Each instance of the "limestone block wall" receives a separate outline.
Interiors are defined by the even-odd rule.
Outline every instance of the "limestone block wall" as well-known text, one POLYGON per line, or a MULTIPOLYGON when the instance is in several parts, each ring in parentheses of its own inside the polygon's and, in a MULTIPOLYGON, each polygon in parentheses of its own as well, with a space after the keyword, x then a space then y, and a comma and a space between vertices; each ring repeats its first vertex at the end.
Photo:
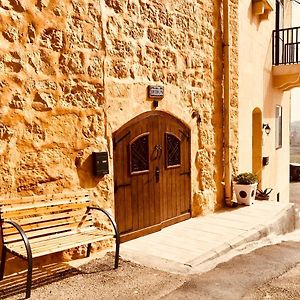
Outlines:
POLYGON ((107 141, 105 127, 103 62, 105 54, 102 30, 101 10, 98 1, 49 1, 45 0, 33 1, 0 1, 1 33, 0 37, 1 125, 0 149, 1 165, 0 194, 35 194, 57 192, 67 189, 92 188, 98 196, 108 200, 110 192, 111 178, 100 180, 91 176, 91 151, 106 149, 107 141))
MULTIPOLYGON (((222 1, 174 0, 157 1, 149 0, 1 0, 0 5, 0 78, 0 195, 49 193, 86 188, 104 207, 113 208, 113 178, 112 133, 128 121, 139 114, 153 109, 152 102, 147 99, 147 85, 158 84, 165 86, 165 95, 158 108, 174 115, 188 124, 192 131, 192 148, 191 152, 193 215, 215 210, 223 205, 223 191, 221 183, 223 174, 222 119, 222 1), (101 178, 93 176, 91 170, 91 151, 110 151, 110 174, 101 178)), ((237 159, 237 144, 235 139, 237 127, 237 34, 232 38, 232 125, 233 139, 232 150, 234 167, 237 159)), ((231 25, 233 32, 237 32, 237 0, 231 0, 231 25)))

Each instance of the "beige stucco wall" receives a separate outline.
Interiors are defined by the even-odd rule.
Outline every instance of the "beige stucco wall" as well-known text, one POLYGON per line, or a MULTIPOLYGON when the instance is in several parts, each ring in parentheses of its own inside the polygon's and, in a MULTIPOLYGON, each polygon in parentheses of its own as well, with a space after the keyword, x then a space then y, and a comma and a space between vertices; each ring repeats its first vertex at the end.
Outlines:
MULTIPOLYGON (((270 164, 262 168, 262 176, 261 187, 265 188, 269 187, 274 189, 271 195, 272 200, 277 200, 277 193, 280 193, 280 201, 289 201, 289 138, 290 92, 282 92, 272 87, 272 32, 275 28, 275 8, 269 15, 267 19, 263 19, 253 14, 251 0, 241 0, 239 3, 239 18, 244 21, 239 23, 239 134, 239 172, 252 171, 252 119, 252 112, 255 108, 259 108, 262 113, 262 123, 269 123, 271 130, 269 137, 263 132, 262 156, 269 156, 270 164), (276 105, 282 105, 283 113, 283 143, 282 148, 275 150, 275 113, 276 105)), ((287 5, 285 17, 286 26, 288 27, 289 17, 289 8, 287 5)))
MULTIPOLYGON (((222 181, 223 172, 222 61, 222 18, 221 1, 171 0, 164 1, 112 0, 99 1, 43 0, 0 1, 0 95, 0 160, 0 196, 50 193, 86 188, 101 205, 113 211, 113 174, 112 133, 132 118, 143 112, 153 109, 152 102, 147 100, 147 85, 158 84, 165 86, 165 96, 157 108, 166 111, 182 120, 191 127, 192 197, 194 215, 212 212, 224 205, 222 181), (110 174, 101 178, 92 176, 91 151, 110 151, 110 174)), ((238 58, 237 47, 238 35, 234 34, 232 38, 232 61, 231 65, 232 79, 231 117, 232 125, 232 162, 235 169, 237 161, 237 120, 238 58)), ((231 28, 234 33, 238 31, 237 0, 232 0, 231 5, 231 28)))

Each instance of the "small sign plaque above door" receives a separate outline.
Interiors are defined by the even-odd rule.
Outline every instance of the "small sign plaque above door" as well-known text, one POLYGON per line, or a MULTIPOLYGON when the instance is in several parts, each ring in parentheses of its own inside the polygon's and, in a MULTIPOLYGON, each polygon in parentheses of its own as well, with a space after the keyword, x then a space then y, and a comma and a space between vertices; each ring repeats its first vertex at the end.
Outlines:
POLYGON ((150 99, 154 99, 159 100, 163 98, 164 96, 164 87, 162 86, 148 86, 148 96, 150 99))

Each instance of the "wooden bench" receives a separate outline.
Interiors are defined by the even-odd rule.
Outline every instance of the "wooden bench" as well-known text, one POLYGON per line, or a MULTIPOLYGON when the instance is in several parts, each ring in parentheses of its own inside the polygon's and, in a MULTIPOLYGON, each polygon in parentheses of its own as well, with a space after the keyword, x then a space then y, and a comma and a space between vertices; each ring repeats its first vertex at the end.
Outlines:
POLYGON ((0 271, 0 280, 3 279, 7 251, 26 260, 28 264, 26 294, 26 298, 30 298, 32 281, 32 272, 33 258, 39 257, 73 248, 78 246, 87 245, 87 256, 90 255, 91 247, 91 243, 113 238, 115 238, 116 249, 115 250, 115 262, 114 267, 118 268, 120 237, 116 223, 110 214, 102 208, 92 206, 89 195, 81 193, 64 193, 51 195, 26 197, 12 198, 0 200, 0 231, 2 242, 2 251, 0 271), (107 222, 103 224, 97 219, 92 211, 99 211, 101 216, 106 215, 107 222), (108 228, 112 225, 114 233, 108 228))

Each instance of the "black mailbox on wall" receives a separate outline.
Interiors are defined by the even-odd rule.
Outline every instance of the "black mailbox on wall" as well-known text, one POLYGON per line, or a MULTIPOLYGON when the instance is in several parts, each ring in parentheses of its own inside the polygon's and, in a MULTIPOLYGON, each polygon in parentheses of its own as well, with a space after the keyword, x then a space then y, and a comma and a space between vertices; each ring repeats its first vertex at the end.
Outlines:
POLYGON ((105 175, 109 173, 108 156, 108 152, 93 152, 92 154, 93 170, 93 174, 96 176, 101 176, 105 175))

